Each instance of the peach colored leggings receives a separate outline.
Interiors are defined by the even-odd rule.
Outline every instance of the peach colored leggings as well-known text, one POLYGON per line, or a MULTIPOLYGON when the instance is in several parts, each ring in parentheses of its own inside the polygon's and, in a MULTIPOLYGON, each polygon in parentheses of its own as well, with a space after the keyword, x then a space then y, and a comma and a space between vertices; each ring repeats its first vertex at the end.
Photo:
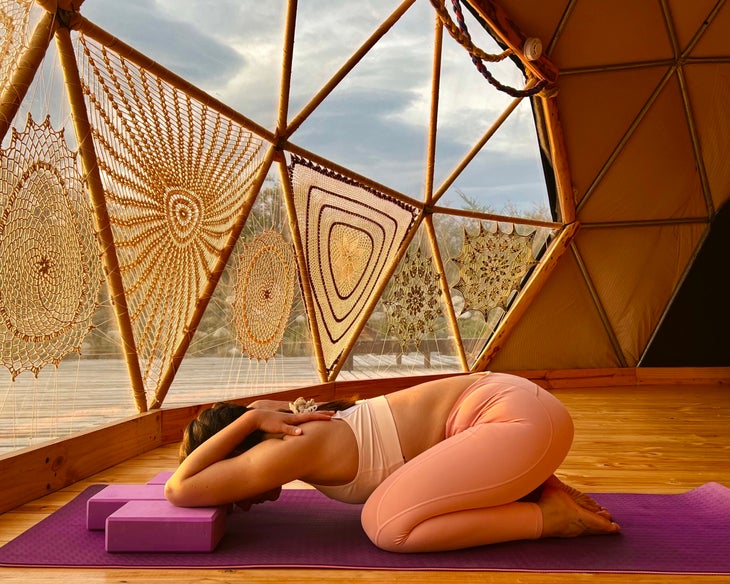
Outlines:
POLYGON ((447 422, 445 439, 405 464, 388 477, 370 496, 362 509, 362 526, 372 542, 382 549, 399 552, 418 552, 457 549, 512 540, 538 538, 542 531, 542 513, 535 502, 520 501, 552 475, 568 453, 573 437, 573 425, 567 410, 554 396, 528 380, 506 374, 489 373, 468 387, 452 409, 447 422))

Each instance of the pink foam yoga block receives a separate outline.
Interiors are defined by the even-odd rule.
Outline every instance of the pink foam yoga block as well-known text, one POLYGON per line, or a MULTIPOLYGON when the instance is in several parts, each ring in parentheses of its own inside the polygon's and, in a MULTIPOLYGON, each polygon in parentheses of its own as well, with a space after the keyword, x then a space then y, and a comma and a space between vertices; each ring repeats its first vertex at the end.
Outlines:
POLYGON ((164 485, 171 476, 172 476, 173 472, 171 471, 164 471, 159 473, 154 477, 147 482, 148 485, 156 484, 160 484, 164 485))
POLYGON ((138 500, 129 502, 107 518, 106 529, 106 552, 212 552, 224 536, 226 515, 225 511, 219 507, 189 508, 176 507, 166 501, 144 501, 138 500))
POLYGON ((103 530, 105 526, 107 517, 131 500, 165 500, 164 491, 164 485, 116 484, 107 486, 90 498, 87 503, 87 529, 92 530, 103 530))

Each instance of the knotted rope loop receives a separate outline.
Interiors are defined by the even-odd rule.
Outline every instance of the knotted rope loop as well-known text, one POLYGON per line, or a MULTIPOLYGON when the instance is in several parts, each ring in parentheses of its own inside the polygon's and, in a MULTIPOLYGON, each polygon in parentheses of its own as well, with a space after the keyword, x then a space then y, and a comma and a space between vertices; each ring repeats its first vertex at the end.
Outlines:
POLYGON ((508 49, 498 54, 487 53, 474 44, 463 16, 460 0, 452 0, 452 4, 457 23, 453 21, 445 5, 445 0, 430 0, 443 25, 454 39, 466 49, 478 71, 482 74, 489 83, 497 89, 513 97, 529 97, 535 95, 547 87, 547 80, 541 80, 527 89, 519 89, 500 83, 489 71, 483 62, 499 62, 513 54, 512 50, 508 49))

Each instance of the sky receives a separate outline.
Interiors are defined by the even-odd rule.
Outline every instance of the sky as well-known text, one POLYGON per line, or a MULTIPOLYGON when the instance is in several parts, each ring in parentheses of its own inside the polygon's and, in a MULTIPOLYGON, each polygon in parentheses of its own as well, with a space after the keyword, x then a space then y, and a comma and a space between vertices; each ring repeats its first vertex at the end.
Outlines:
MULTIPOLYGON (((277 116, 280 92, 286 0, 86 0, 80 10, 86 18, 272 132, 277 116)), ((434 12, 429 0, 418 0, 291 138, 293 143, 417 199, 423 198, 433 47, 434 12)), ((299 0, 297 15, 289 111, 290 120, 399 4, 397 0, 362 0, 346 3, 329 0, 299 0)), ((547 204, 529 102, 524 101, 439 203, 462 207, 457 190, 500 213, 506 205, 527 211, 547 204)), ((512 99, 492 88, 473 66, 466 51, 445 34, 437 141, 436 186, 446 177, 512 99)), ((510 62, 488 66, 500 81, 520 87, 525 81, 510 62)), ((499 49, 466 13, 469 30, 477 46, 492 53, 499 49)))

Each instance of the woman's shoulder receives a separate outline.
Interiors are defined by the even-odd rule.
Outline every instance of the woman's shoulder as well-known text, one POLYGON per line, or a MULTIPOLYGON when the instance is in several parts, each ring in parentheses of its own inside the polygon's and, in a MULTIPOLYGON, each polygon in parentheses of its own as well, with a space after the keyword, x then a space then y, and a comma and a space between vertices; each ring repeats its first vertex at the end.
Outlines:
POLYGON ((358 465, 358 446, 351 428, 340 420, 334 418, 329 421, 309 422, 301 426, 303 434, 296 436, 284 436, 281 441, 280 448, 295 458, 306 456, 309 460, 307 475, 298 477, 307 482, 325 484, 339 483, 344 484, 353 478, 357 471, 358 465))

